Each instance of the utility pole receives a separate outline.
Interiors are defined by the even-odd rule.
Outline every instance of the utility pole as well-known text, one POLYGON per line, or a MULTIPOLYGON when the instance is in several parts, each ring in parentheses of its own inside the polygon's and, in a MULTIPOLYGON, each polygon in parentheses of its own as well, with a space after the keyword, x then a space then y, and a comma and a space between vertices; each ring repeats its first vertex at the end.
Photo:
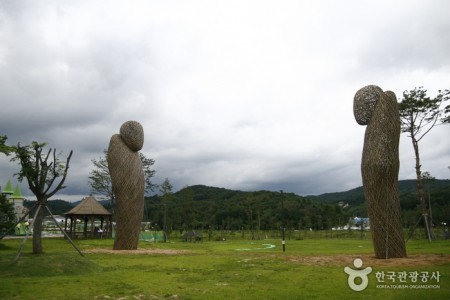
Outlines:
POLYGON ((286 241, 285 240, 285 218, 284 203, 284 199, 283 190, 280 191, 281 195, 281 217, 282 225, 281 223, 282 229, 282 244, 283 252, 285 252, 286 241))

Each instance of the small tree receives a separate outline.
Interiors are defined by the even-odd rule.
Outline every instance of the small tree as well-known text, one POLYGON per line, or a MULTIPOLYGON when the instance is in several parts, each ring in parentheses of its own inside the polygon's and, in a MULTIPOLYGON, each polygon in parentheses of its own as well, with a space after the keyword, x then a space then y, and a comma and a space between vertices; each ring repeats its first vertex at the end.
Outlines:
POLYGON ((164 238, 166 242, 166 238, 169 233, 168 227, 167 224, 167 202, 171 199, 172 195, 172 189, 173 187, 168 178, 165 178, 165 179, 161 186, 160 185, 160 190, 162 199, 163 209, 163 230, 165 234, 164 238))
POLYGON ((10 147, 14 155, 11 161, 18 161, 22 169, 16 174, 20 182, 26 178, 30 189, 37 199, 38 212, 33 221, 33 254, 42 254, 42 245, 41 241, 42 229, 42 223, 44 215, 44 209, 39 209, 46 205, 49 198, 56 194, 60 190, 65 188, 64 184, 68 171, 70 160, 74 151, 70 151, 65 163, 59 159, 55 149, 50 149, 45 153, 43 151, 46 144, 33 141, 31 145, 23 146, 19 144, 15 147, 10 147), (56 185, 52 190, 52 187, 55 183, 56 185))
MULTIPOLYGON (((430 183, 434 181, 436 179, 430 174, 431 173, 427 171, 422 173, 422 178, 424 182, 424 185, 426 189, 427 198, 428 202, 428 208, 429 212, 430 226, 433 227, 433 218, 431 202, 431 192, 430 183)), ((434 239, 434 234, 431 230, 431 234, 434 239)))
POLYGON ((91 160, 94 165, 94 169, 90 173, 89 179, 89 183, 91 187, 91 192, 102 195, 110 199, 111 204, 115 203, 114 202, 114 194, 112 191, 112 186, 107 161, 107 150, 104 150, 104 156, 98 159, 93 159, 91 160))
POLYGON ((1 194, 0 195, 0 233, 2 233, 8 231, 14 224, 15 219, 14 208, 13 203, 12 203, 7 199, 5 195, 1 194))
MULTIPOLYGON (((114 194, 112 190, 112 185, 107 160, 107 150, 104 150, 104 155, 98 159, 93 159, 91 160, 94 165, 94 169, 90 172, 89 181, 90 186, 93 193, 102 195, 110 199, 110 203, 113 210, 114 210, 115 204, 114 194)), ((147 158, 144 154, 140 153, 139 152, 143 167, 146 186, 145 188, 145 192, 148 193, 154 190, 157 185, 152 183, 151 179, 155 174, 155 170, 152 170, 152 166, 154 165, 155 161, 152 159, 147 158)))
MULTIPOLYGON (((15 216, 14 211, 13 204, 8 201, 5 195, 0 194, 0 232, 6 231, 11 228, 14 224, 15 216)), ((14 148, 6 145, 7 136, 0 136, 0 153, 4 153, 7 157, 13 150, 14 148)))
POLYGON ((419 149, 419 143, 435 126, 443 124, 450 123, 450 105, 443 107, 444 102, 450 99, 450 90, 439 91, 438 94, 434 99, 427 96, 427 90, 424 90, 422 86, 413 90, 403 92, 403 98, 399 105, 402 132, 407 133, 411 139, 415 155, 415 164, 418 192, 418 197, 420 208, 427 232, 428 239, 431 240, 432 236, 429 227, 429 220, 428 211, 424 195, 423 184, 423 175, 421 169, 421 163, 419 149))

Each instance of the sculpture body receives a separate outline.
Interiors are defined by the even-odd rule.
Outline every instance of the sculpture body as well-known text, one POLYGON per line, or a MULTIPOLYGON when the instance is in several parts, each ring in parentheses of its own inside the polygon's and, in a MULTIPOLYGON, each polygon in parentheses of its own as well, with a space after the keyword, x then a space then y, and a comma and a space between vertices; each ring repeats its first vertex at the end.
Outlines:
POLYGON ((138 244, 144 205, 144 195, 145 183, 144 174, 139 152, 142 148, 144 138, 142 126, 137 122, 133 121, 128 121, 123 124, 120 129, 120 134, 114 134, 111 138, 108 150, 107 161, 116 202, 116 231, 114 245, 114 250, 136 250, 138 244))
POLYGON ((400 118, 395 94, 389 91, 383 92, 381 88, 371 85, 360 89, 356 94, 354 100, 354 113, 356 121, 361 125, 367 125, 364 142, 361 167, 364 194, 367 205, 368 214, 370 219, 370 225, 376 258, 387 258, 406 257, 406 248, 403 233, 400 204, 398 192, 399 153, 400 125, 400 118))

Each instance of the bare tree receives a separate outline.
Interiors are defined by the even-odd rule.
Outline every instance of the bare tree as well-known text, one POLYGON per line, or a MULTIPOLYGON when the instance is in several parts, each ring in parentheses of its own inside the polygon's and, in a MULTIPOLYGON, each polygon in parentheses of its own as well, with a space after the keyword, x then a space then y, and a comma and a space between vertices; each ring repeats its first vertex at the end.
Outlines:
POLYGON ((419 203, 428 238, 431 242, 432 236, 429 226, 429 219, 428 210, 424 195, 423 184, 423 175, 421 169, 421 164, 419 148, 419 142, 436 126, 443 124, 450 123, 450 105, 443 107, 444 102, 450 99, 450 91, 446 89, 443 91, 439 90, 438 95, 434 98, 427 97, 427 90, 420 87, 413 90, 403 92, 403 98, 399 105, 402 132, 407 134, 411 139, 415 155, 415 166, 416 172, 419 203))
POLYGON ((33 222, 33 254, 39 254, 43 253, 41 240, 42 232, 42 223, 45 210, 43 209, 46 205, 49 198, 56 194, 60 190, 65 188, 64 183, 68 173, 69 165, 73 153, 72 149, 66 159, 65 163, 59 159, 56 149, 50 149, 46 152, 44 152, 45 143, 39 143, 33 141, 31 145, 23 146, 19 144, 11 149, 15 156, 10 160, 19 162, 21 169, 17 174, 19 182, 26 178, 30 189, 37 199, 37 210, 33 222))

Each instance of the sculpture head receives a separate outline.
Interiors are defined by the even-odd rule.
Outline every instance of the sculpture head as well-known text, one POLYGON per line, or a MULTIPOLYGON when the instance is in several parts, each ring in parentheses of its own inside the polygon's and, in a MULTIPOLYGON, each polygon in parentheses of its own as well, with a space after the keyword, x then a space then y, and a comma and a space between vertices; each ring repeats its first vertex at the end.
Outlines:
POLYGON ((376 105, 384 91, 380 87, 373 85, 369 85, 362 88, 356 92, 354 99, 354 103, 353 108, 354 116, 358 124, 362 125, 366 125, 369 123, 375 109, 376 105))
POLYGON ((143 146, 144 138, 143 128, 141 124, 135 121, 128 121, 124 123, 123 123, 121 127, 120 128, 120 135, 125 144, 133 151, 137 151, 141 150, 143 146))

